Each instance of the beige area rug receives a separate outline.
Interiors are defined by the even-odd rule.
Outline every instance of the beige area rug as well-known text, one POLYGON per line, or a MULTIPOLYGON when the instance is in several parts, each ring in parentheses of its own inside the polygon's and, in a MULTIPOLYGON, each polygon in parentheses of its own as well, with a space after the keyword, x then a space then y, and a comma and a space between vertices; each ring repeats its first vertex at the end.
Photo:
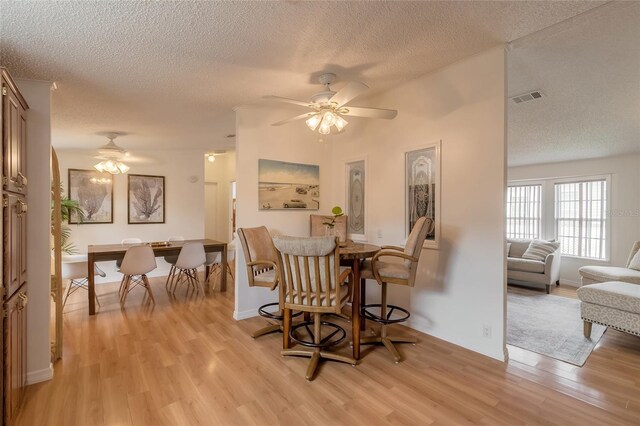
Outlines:
POLYGON ((545 294, 536 294, 526 295, 509 293, 507 309, 507 343, 511 345, 544 355, 578 366, 583 366, 607 328, 593 323, 591 339, 583 337, 583 322, 580 316, 580 300, 545 294))

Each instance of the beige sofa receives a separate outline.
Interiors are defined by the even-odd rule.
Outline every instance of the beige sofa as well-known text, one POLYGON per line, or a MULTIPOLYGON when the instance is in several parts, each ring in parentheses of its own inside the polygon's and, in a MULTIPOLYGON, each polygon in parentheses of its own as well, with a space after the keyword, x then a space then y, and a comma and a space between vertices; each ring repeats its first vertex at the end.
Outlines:
POLYGON ((635 284, 640 284, 640 271, 629 267, 631 262, 635 255, 640 249, 640 241, 636 241, 632 248, 632 249, 625 267, 601 266, 585 266, 580 268, 579 272, 581 276, 581 281, 582 285, 586 285, 613 281, 624 282, 635 284))
POLYGON ((547 294, 549 293, 551 284, 559 285, 559 279, 561 259, 559 249, 547 256, 544 262, 535 260, 523 259, 522 256, 529 246, 531 239, 507 239, 507 243, 510 243, 510 247, 507 257, 507 280, 509 284, 514 284, 531 286, 532 285, 537 287, 542 286, 546 287, 547 294))

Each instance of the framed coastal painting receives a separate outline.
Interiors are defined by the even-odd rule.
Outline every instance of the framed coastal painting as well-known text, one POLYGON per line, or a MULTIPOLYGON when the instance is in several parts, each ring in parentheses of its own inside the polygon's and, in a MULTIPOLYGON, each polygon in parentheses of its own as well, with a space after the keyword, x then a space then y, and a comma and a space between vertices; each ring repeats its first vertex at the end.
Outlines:
POLYGON ((258 170, 259 210, 318 210, 320 197, 319 176, 319 166, 263 159, 259 159, 258 170))
POLYGON ((84 212, 84 217, 79 219, 78 215, 72 212, 69 219, 69 224, 98 224, 113 223, 113 176, 108 173, 99 172, 95 170, 68 169, 68 194, 70 200, 77 201, 79 206, 84 212))
POLYGON ((355 241, 366 241, 366 191, 366 158, 349 161, 345 163, 346 170, 346 174, 345 178, 346 184, 345 192, 346 198, 345 206, 348 219, 347 224, 347 233, 349 238, 355 241))
POLYGON ((165 223, 165 176, 160 176, 140 175, 128 174, 128 224, 144 224, 165 223))
POLYGON ((438 141, 405 153, 405 232, 407 237, 417 220, 425 215, 429 220, 429 228, 425 242, 423 247, 438 249, 440 238, 440 160, 441 142, 438 141))

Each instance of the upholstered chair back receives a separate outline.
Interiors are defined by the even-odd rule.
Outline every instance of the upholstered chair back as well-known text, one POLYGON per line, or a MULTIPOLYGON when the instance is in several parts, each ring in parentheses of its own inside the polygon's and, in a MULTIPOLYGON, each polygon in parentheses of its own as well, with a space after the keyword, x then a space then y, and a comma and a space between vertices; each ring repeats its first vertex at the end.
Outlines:
POLYGON ((640 241, 636 241, 633 246, 630 254, 626 264, 626 266, 628 269, 630 265, 632 260, 636 254, 640 249, 640 241))
POLYGON ((348 286, 335 284, 342 282, 339 278, 340 273, 338 240, 334 237, 313 237, 305 238, 301 237, 277 236, 272 239, 278 252, 281 275, 280 280, 283 285, 285 309, 300 309, 310 312, 339 312, 339 308, 348 292, 348 286))
MULTIPOLYGON (((250 287, 257 286, 267 286, 267 283, 254 280, 259 275, 264 276, 266 272, 276 270, 277 256, 270 233, 266 227, 262 226, 253 228, 239 228, 237 232, 242 246, 247 268, 248 283, 250 287)), ((276 277, 274 273, 274 281, 276 277)))
MULTIPOLYGON (((417 259, 420 257, 425 239, 431 226, 432 219, 424 217, 420 217, 413 226, 405 245, 404 253, 417 259)), ((409 279, 407 284, 413 287, 415 280, 415 276, 418 262, 406 259, 404 261, 404 266, 410 269, 409 279)))

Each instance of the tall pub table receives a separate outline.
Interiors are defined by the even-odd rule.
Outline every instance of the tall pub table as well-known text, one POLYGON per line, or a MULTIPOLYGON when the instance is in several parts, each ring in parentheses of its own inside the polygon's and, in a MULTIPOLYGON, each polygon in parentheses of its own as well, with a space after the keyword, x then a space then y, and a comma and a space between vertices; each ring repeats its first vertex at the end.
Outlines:
MULTIPOLYGON (((112 261, 124 258, 127 248, 141 244, 108 244, 106 245, 89 245, 87 254, 88 266, 88 291, 89 315, 95 315, 95 271, 94 266, 95 262, 108 261, 112 261)), ((178 256, 184 243, 195 242, 202 242, 206 252, 221 252, 221 263, 222 271, 227 271, 227 243, 208 239, 192 240, 176 241, 157 243, 141 243, 151 245, 156 257, 169 256, 178 256)), ((226 291, 226 273, 221 273, 220 292, 226 291)), ((208 265, 205 272, 205 276, 209 275, 208 265)))
POLYGON ((356 360, 360 358, 360 331, 365 329, 365 319, 360 307, 361 303, 366 303, 365 298, 365 284, 361 283, 360 272, 360 264, 363 260, 374 256, 381 248, 375 245, 360 243, 349 242, 345 246, 341 246, 339 250, 341 262, 342 266, 350 266, 353 272, 353 282, 352 322, 353 356, 356 360))

